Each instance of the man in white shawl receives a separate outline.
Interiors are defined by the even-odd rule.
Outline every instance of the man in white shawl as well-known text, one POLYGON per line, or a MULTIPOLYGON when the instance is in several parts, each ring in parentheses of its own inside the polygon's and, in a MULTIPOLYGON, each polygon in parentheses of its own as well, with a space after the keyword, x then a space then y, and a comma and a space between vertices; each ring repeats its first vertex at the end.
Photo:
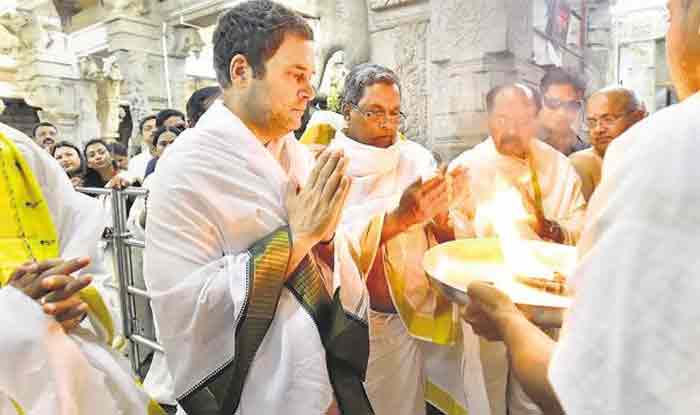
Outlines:
POLYGON ((179 404, 190 414, 276 414, 307 415, 333 413, 372 414, 363 386, 369 345, 366 318, 367 294, 362 280, 344 280, 339 272, 332 275, 316 259, 317 243, 332 240, 351 181, 344 174, 346 161, 340 152, 325 152, 312 171, 313 159, 291 133, 300 126, 305 107, 314 96, 311 81, 314 72, 313 33, 304 19, 287 8, 267 0, 244 1, 221 16, 214 32, 214 64, 223 99, 214 103, 193 128, 186 130, 166 152, 154 175, 146 231, 145 278, 152 295, 154 313, 179 404))
POLYGON ((473 304, 466 315, 478 333, 505 340, 515 373, 528 393, 547 413, 590 414, 684 415, 697 413, 700 406, 700 361, 697 357, 700 341, 698 293, 700 289, 697 248, 700 244, 700 222, 697 215, 700 199, 700 172, 697 168, 697 140, 700 122, 697 115, 700 108, 700 1, 670 0, 670 26, 666 37, 669 65, 676 90, 682 102, 658 112, 634 125, 609 146, 604 160, 602 181, 591 200, 582 237, 578 247, 580 262, 572 280, 575 297, 564 323, 559 342, 555 343, 527 320, 505 294, 484 284, 474 283, 468 288, 473 304))
POLYGON ((98 241, 104 228, 100 204, 91 198, 76 192, 58 162, 21 132, 0 123, 0 217, 4 217, 0 224, 0 285, 10 283, 0 290, 0 315, 4 329, 0 344, 3 366, 0 372, 0 413, 53 414, 76 414, 102 412, 121 414, 155 414, 161 411, 134 382, 122 359, 110 347, 114 337, 114 324, 104 303, 94 287, 84 287, 91 279, 83 277, 74 281, 67 274, 86 268, 90 259, 81 259, 65 263, 55 258, 96 255, 98 241), (76 327, 87 311, 94 332, 76 327), (64 306, 53 301, 65 299, 64 306), (51 278, 56 286, 36 285, 51 283, 51 278))
MULTIPOLYGON (((488 123, 491 137, 474 148, 465 152, 451 163, 450 169, 461 167, 469 169, 469 197, 452 207, 450 216, 456 238, 486 238, 509 232, 516 235, 499 235, 527 239, 541 239, 573 245, 578 239, 585 208, 579 177, 567 157, 536 138, 536 118, 541 105, 538 93, 520 83, 495 87, 487 95, 488 123)), ((505 349, 502 343, 481 343, 481 353, 486 385, 493 414, 527 414, 539 412, 535 404, 529 401, 516 382, 510 382, 505 349)), ((477 340, 474 335, 465 333, 465 343, 477 340)))
MULTIPOLYGON (((426 400, 447 414, 465 413, 467 405, 463 377, 460 321, 456 307, 433 288, 423 270, 422 259, 427 249, 436 244, 431 221, 437 214, 448 212, 448 187, 444 172, 439 172, 432 154, 419 144, 399 137, 398 128, 403 115, 400 111, 401 98, 400 83, 395 73, 387 68, 372 64, 362 64, 353 68, 346 78, 342 101, 343 115, 348 128, 337 128, 328 149, 343 151, 348 160, 347 174, 352 178, 350 193, 343 212, 342 225, 348 244, 343 246, 336 242, 336 252, 348 248, 353 255, 335 257, 351 259, 336 261, 335 266, 342 273, 356 275, 366 281, 370 297, 370 353, 366 387, 372 406, 378 415, 400 414, 417 415, 426 414, 426 400)), ((454 171, 454 177, 461 178, 462 169, 454 171)), ((480 393, 485 398, 483 384, 480 393)), ((481 413, 470 406, 469 410, 481 413)))

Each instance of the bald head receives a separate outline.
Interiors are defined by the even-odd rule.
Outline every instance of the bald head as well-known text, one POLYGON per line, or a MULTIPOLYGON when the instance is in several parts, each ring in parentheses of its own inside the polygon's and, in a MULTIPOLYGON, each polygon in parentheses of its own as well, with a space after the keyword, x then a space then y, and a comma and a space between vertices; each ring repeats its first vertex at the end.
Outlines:
POLYGON ((493 88, 487 95, 486 103, 489 115, 488 120, 489 130, 497 150, 504 156, 520 158, 526 158, 529 153, 531 140, 535 138, 536 132, 536 120, 540 107, 541 102, 538 95, 533 89, 521 84, 510 84, 493 88))
POLYGON ((586 110, 587 124, 589 128, 590 141, 596 151, 600 156, 604 156, 609 144, 646 115, 646 111, 635 93, 628 89, 620 87, 611 87, 596 92, 587 101, 586 110))

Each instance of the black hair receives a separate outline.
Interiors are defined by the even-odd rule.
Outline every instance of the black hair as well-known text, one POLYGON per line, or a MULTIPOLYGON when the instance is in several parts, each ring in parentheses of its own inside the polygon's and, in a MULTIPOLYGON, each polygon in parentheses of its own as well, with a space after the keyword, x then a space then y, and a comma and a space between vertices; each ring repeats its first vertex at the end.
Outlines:
POLYGON ((212 86, 208 87, 205 87, 198 90, 193 93, 187 102, 186 106, 187 118, 189 123, 189 127, 194 127, 199 119, 206 111, 211 104, 221 93, 220 87, 216 86, 212 86))
POLYGON ((67 141, 59 141, 53 148, 51 152, 51 156, 55 158, 55 154, 57 149, 66 147, 75 150, 80 160, 80 166, 79 171, 68 175, 69 177, 80 176, 84 176, 86 171, 87 165, 84 155, 78 147, 72 143, 67 141))
POLYGON ((33 137, 36 137, 36 133, 39 127, 46 126, 51 127, 58 132, 58 131, 57 127, 53 124, 49 122, 41 122, 39 123, 38 123, 33 127, 32 134, 33 137))
POLYGON ((263 78, 265 74, 265 63, 276 53, 283 41, 286 34, 293 34, 309 40, 313 40, 313 30, 300 14, 284 6, 269 0, 252 0, 239 4, 220 16, 213 34, 213 64, 219 84, 223 88, 231 86, 230 64, 233 57, 239 54, 244 56, 251 67, 256 78, 263 78))
POLYGON ((152 133, 153 145, 154 147, 157 146, 157 143, 160 136, 166 132, 170 132, 174 134, 176 135, 174 136, 179 136, 183 131, 182 129, 174 127, 167 127, 163 126, 158 128, 152 133))
POLYGON ((161 111, 156 115, 156 128, 162 127, 165 121, 169 118, 174 116, 179 117, 183 119, 183 121, 186 119, 185 114, 178 110, 172 109, 165 109, 161 111))
POLYGON ((115 155, 127 157, 128 155, 128 151, 126 147, 121 143, 117 142, 113 142, 108 144, 108 149, 113 156, 115 155))
POLYGON ((583 98, 586 88, 586 84, 580 77, 568 71, 558 67, 556 67, 547 71, 540 82, 540 92, 544 95, 552 85, 571 85, 583 98))
POLYGON ((149 120, 156 119, 156 115, 154 114, 152 114, 145 117, 140 121, 139 126, 139 133, 142 133, 145 123, 149 121, 149 120))

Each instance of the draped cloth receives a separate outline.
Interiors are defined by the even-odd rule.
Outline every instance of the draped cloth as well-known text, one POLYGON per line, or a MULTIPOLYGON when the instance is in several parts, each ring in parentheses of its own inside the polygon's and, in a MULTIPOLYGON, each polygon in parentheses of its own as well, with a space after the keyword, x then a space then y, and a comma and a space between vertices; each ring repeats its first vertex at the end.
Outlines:
MULTIPOLYGON (((106 345, 111 344, 114 333, 113 324, 105 305, 95 288, 89 286, 78 294, 88 304, 90 320, 100 338, 86 330, 77 329, 68 337, 54 320, 46 317, 38 304, 11 287, 0 289, 0 324, 4 329, 0 348, 5 366, 0 371, 0 410, 13 410, 31 414, 66 413, 93 413, 104 410, 119 414, 142 413, 160 413, 160 409, 136 385, 122 365, 123 361, 106 345), (6 405, 11 397, 14 405, 6 405)), ((76 193, 59 164, 22 133, 0 124, 0 216, 4 219, 0 226, 0 268, 2 280, 6 281, 17 266, 31 260, 41 261, 58 257, 84 256, 96 248, 103 226, 101 211, 94 209, 95 199, 76 193)))
POLYGON ((437 242, 426 224, 416 225, 382 245, 381 236, 385 215, 396 208, 404 191, 419 178, 427 179, 436 173, 436 163, 430 152, 415 142, 398 139, 389 148, 380 148, 360 143, 346 136, 343 131, 337 131, 329 149, 342 150, 349 161, 347 173, 353 180, 342 218, 344 242, 352 254, 344 257, 353 261, 336 261, 335 265, 342 272, 366 279, 376 258, 381 258, 392 300, 399 315, 370 312, 370 360, 368 370, 367 389, 374 407, 379 415, 391 413, 424 414, 426 399, 448 414, 464 413, 467 406, 467 394, 471 399, 472 409, 476 408, 479 395, 485 398, 483 386, 474 388, 466 393, 463 374, 461 332, 457 306, 453 305, 432 286, 422 267, 423 254, 437 242))
MULTIPOLYGON (((239 322, 246 319, 252 247, 286 225, 288 218, 284 202, 287 185, 304 184, 313 164, 312 156, 290 135, 264 146, 242 122, 220 102, 215 102, 194 127, 186 130, 163 156, 152 179, 146 235, 145 279, 153 298, 153 308, 174 386, 175 395, 182 403, 205 385, 212 384, 236 362, 239 322)), ((242 390, 237 413, 325 414, 333 400, 333 390, 327 367, 327 353, 315 322, 292 290, 285 286, 280 292, 274 316, 254 357, 242 390)), ((338 273, 324 272, 323 289, 338 298, 347 314, 366 326, 367 294, 362 280, 346 280, 338 273)), ((361 338, 356 346, 362 348, 361 338)))
MULTIPOLYGON (((451 208, 450 216, 457 238, 477 238, 494 237, 496 225, 493 221, 493 217, 483 213, 484 204, 493 200, 497 192, 514 190, 519 193, 523 208, 533 217, 538 209, 548 219, 558 222, 562 226, 567 244, 575 244, 579 236, 585 211, 585 202, 581 193, 580 180, 569 160, 550 146, 536 139, 531 140, 531 153, 528 161, 500 155, 491 137, 473 148, 463 153, 450 164, 450 171, 460 166, 468 169, 470 196, 451 208)), ((484 380, 489 397, 492 414, 501 415, 508 413, 516 415, 540 414, 539 408, 529 399, 515 379, 510 379, 505 346, 500 342, 489 342, 479 339, 468 326, 464 331, 464 343, 480 352, 484 380)), ((521 239, 540 239, 526 219, 516 223, 516 228, 521 239)), ((512 200, 499 214, 516 216, 518 210, 512 200)))
MULTIPOLYGON (((469 188, 472 195, 451 210, 457 238, 462 238, 495 236, 493 224, 474 221, 479 215, 478 209, 483 202, 491 200, 496 192, 510 188, 520 191, 523 195, 523 206, 533 215, 538 207, 544 214, 546 218, 558 222, 564 230, 567 244, 575 244, 579 237, 585 213, 585 202, 581 193, 581 185, 579 177, 568 159, 548 145, 536 139, 531 140, 531 155, 528 161, 501 155, 497 150, 491 137, 459 156, 450 165, 450 170, 460 166, 469 168, 469 188), (541 194, 541 204, 537 206, 537 193, 541 194)), ((521 238, 526 239, 540 239, 529 227, 522 227, 521 238)))
POLYGON ((613 142, 607 150, 603 167, 603 178, 590 203, 585 226, 579 246, 579 265, 572 279, 576 292, 549 369, 549 379, 566 413, 570 415, 589 414, 664 414, 675 415, 696 413, 700 405, 700 361, 696 358, 700 344, 700 307, 696 296, 700 289, 698 249, 700 245, 699 190, 700 172, 697 167, 697 140, 700 123, 697 114, 700 107, 700 93, 680 103, 662 110, 636 124, 613 142))

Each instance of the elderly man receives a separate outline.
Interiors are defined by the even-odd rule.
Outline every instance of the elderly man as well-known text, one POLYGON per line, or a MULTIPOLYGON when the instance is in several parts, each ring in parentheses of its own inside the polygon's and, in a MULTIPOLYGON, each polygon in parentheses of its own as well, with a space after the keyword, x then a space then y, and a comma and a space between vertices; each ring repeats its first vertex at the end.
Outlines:
POLYGON ((313 33, 305 19, 288 8, 268 0, 257 0, 239 3, 220 17, 213 36, 214 66, 223 94, 198 121, 194 128, 186 130, 160 161, 150 194, 145 257, 145 277, 153 296, 153 309, 179 404, 189 413, 201 414, 218 413, 318 415, 329 413, 372 414, 363 386, 369 346, 366 317, 368 298, 362 279, 344 280, 342 274, 330 275, 317 259, 318 244, 332 240, 351 183, 344 173, 346 161, 340 152, 325 152, 313 168, 313 158, 293 136, 308 103, 314 96, 311 80, 314 72, 313 33))
POLYGON ((45 150, 51 154, 54 146, 58 140, 58 130, 54 124, 47 122, 40 122, 34 126, 33 131, 33 138, 36 143, 45 150))
MULTIPOLYGON (((580 188, 580 180, 569 160, 562 154, 536 138, 536 120, 540 99, 532 89, 521 84, 511 84, 494 88, 487 94, 488 123, 491 136, 486 141, 467 151, 452 162, 450 170, 461 166, 469 170, 469 197, 452 208, 450 214, 456 238, 489 237, 495 236, 540 239, 573 245, 577 242, 585 209, 585 203, 580 188)), ((489 394, 492 413, 500 414, 538 413, 535 405, 529 402, 516 384, 508 387, 508 367, 503 345, 499 343, 481 344, 482 359, 486 384, 489 394), (506 390, 510 396, 506 402, 506 390)), ((465 342, 469 341, 469 335, 465 335, 465 342)))
POLYGON ((574 75, 561 68, 552 68, 543 77, 540 83, 540 92, 542 96, 542 108, 538 115, 539 129, 538 135, 541 140, 547 143, 566 156, 589 147, 579 136, 575 130, 575 125, 581 113, 585 91, 585 83, 574 75))
POLYGON ((590 97, 587 102, 587 123, 589 130, 592 147, 572 154, 570 159, 582 181, 582 191, 587 202, 600 182, 603 161, 608 145, 633 125, 645 117, 646 112, 633 91, 620 87, 610 87, 597 92, 590 97))
POLYGON ((675 88, 683 102, 659 112, 633 126, 607 149, 603 179, 589 206, 588 220, 578 248, 581 260, 572 278, 575 299, 566 319, 559 343, 555 343, 530 323, 503 293, 487 285, 475 283, 468 288, 473 303, 466 317, 479 333, 506 341, 514 372, 528 393, 546 411, 571 415, 594 414, 682 415, 696 413, 700 405, 700 360, 696 359, 700 342, 698 293, 700 281, 697 277, 697 247, 700 243, 700 223, 697 218, 700 196, 696 151, 700 104, 700 1, 670 0, 670 23, 666 38, 668 62, 675 88))
MULTIPOLYGON (((394 72, 379 65, 363 64, 353 68, 346 78, 342 101, 342 111, 347 127, 336 130, 329 149, 343 152, 348 159, 347 172, 353 181, 342 217, 342 227, 336 235, 336 258, 343 258, 342 251, 347 250, 358 254, 346 256, 350 261, 335 260, 336 270, 366 280, 370 298, 370 354, 366 385, 372 406, 378 415, 400 414, 418 415, 426 413, 425 399, 449 414, 465 411, 467 397, 477 396, 465 393, 462 372, 461 328, 456 309, 430 285, 421 263, 424 253, 436 243, 430 223, 438 213, 448 212, 448 185, 443 172, 438 172, 432 154, 419 144, 399 138, 398 128, 402 119, 400 82, 394 72)), ((463 169, 458 169, 452 175, 462 180, 463 169)), ((486 403, 485 389, 481 386, 482 405, 486 403)), ((469 411, 480 413, 473 404, 469 411)))

